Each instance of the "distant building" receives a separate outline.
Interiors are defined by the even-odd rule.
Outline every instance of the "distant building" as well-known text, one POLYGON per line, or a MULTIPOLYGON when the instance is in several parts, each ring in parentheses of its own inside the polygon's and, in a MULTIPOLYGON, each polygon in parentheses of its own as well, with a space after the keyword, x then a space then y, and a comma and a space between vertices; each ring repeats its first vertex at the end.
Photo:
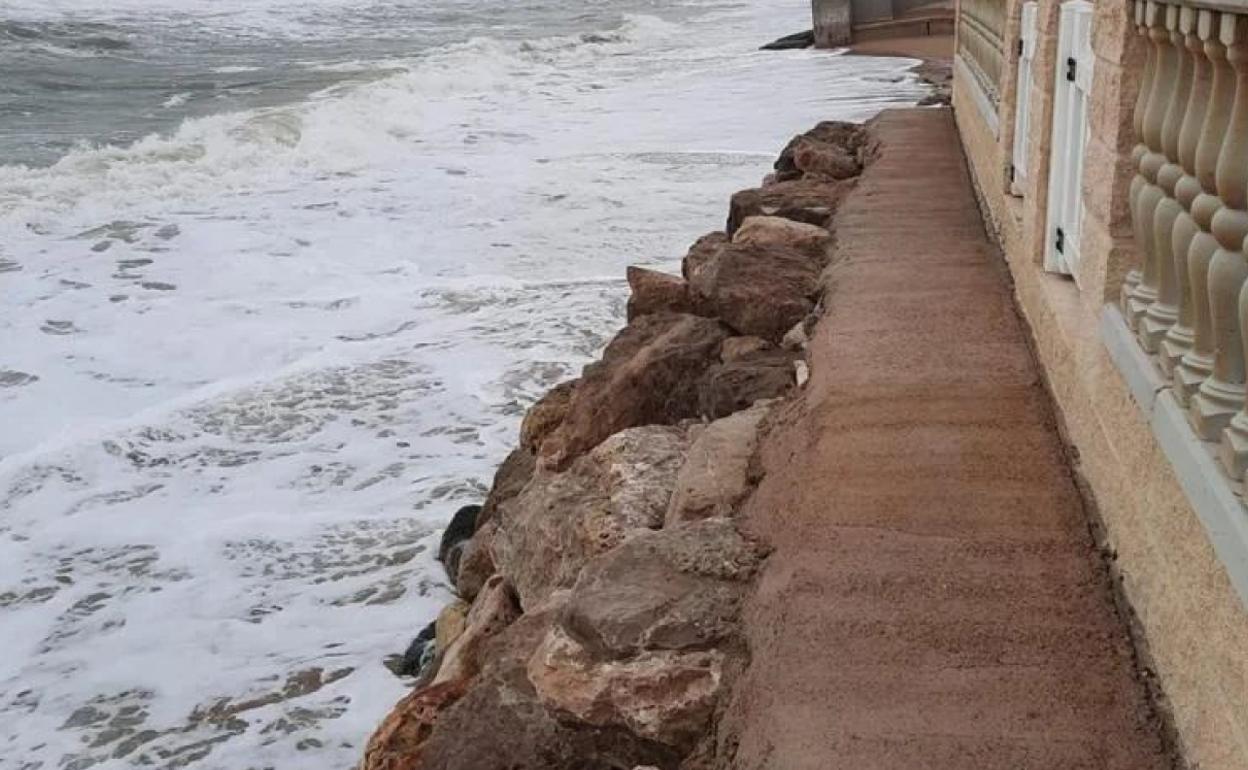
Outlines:
POLYGON ((812 4, 816 46, 826 48, 845 46, 854 41, 881 36, 895 37, 909 35, 948 34, 951 30, 953 15, 953 0, 813 0, 812 4))
POLYGON ((1248 2, 1239 0, 1194 3, 1117 0, 961 0, 957 15, 953 105, 972 174, 1006 257, 1035 345, 1095 502, 1111 549, 1190 763, 1205 770, 1242 770, 1248 766, 1248 518, 1243 498, 1248 461, 1248 350, 1248 2))

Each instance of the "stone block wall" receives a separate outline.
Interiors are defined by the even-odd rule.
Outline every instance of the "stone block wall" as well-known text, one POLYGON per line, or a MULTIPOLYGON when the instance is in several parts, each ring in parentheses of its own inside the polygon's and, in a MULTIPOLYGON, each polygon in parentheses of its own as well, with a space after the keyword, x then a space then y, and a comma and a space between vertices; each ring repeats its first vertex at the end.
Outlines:
POLYGON ((851 39, 852 21, 851 0, 812 0, 813 24, 816 48, 834 48, 848 45, 851 39))

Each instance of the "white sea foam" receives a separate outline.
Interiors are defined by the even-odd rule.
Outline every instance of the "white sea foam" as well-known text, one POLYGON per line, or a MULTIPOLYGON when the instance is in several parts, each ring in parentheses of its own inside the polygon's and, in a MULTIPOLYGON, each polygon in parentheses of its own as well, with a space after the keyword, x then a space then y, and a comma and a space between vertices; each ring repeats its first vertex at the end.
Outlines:
POLYGON ((822 118, 861 118, 922 93, 912 81, 889 82, 905 63, 800 52, 760 54, 753 47, 804 22, 806 0, 771 0, 758 6, 715 8, 681 26, 638 16, 613 34, 529 37, 529 43, 481 38, 403 62, 393 75, 368 70, 299 104, 189 120, 175 131, 124 147, 81 147, 47 169, 0 167, 0 335, 0 624, 7 653, 0 657, 0 766, 132 767, 279 768, 350 766, 375 722, 405 690, 380 664, 384 655, 400 651, 448 595, 432 554, 439 528, 458 505, 481 500, 494 467, 512 443, 524 404, 591 358, 622 319, 625 264, 670 267, 694 237, 721 225, 729 192, 756 182, 788 136, 822 118))

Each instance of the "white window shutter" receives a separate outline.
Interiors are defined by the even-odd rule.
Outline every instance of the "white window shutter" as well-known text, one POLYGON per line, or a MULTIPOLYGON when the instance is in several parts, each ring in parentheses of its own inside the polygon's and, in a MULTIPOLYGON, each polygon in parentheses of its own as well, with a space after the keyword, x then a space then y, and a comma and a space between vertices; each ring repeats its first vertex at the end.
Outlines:
POLYGON ((1086 0, 1069 0, 1061 5, 1053 119, 1045 267, 1049 271, 1071 274, 1078 264, 1083 208, 1081 187, 1084 155, 1088 137, 1088 111, 1094 64, 1091 46, 1092 4, 1086 0))
POLYGON ((1023 196, 1028 178, 1030 123, 1030 97, 1032 90, 1032 64, 1035 56, 1037 33, 1038 2, 1031 0, 1023 4, 1021 17, 1020 44, 1016 96, 1016 104, 1012 160, 1013 176, 1011 182, 1011 190, 1015 196, 1023 196))

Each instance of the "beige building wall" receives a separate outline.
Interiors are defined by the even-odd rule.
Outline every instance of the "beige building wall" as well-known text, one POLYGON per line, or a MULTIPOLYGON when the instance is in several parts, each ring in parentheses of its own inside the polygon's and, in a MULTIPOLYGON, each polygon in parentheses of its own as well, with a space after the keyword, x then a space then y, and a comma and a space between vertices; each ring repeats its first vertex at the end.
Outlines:
MULTIPOLYGON (((1248 614, 1144 411, 1111 357, 1100 328, 1106 302, 1116 302, 1123 275, 1137 260, 1126 196, 1134 173, 1132 116, 1143 65, 1143 43, 1135 34, 1130 3, 1120 0, 1097 0, 1093 32, 1096 62, 1083 186, 1086 211, 1081 245, 1082 261, 1075 280, 1042 270, 1059 2, 1042 0, 1039 9, 1040 34, 1031 95, 1015 95, 1013 71, 1004 79, 998 130, 993 131, 956 66, 953 105, 969 162, 991 226, 995 228, 1015 282, 1018 302, 1031 328, 1040 358, 1114 551, 1126 595, 1138 617, 1189 763, 1203 770, 1245 770, 1248 766, 1248 614), (1007 194, 1014 98, 1031 99, 1029 187, 1021 199, 1007 194)), ((1020 0, 1010 0, 1011 42, 1017 39, 1020 0)))

